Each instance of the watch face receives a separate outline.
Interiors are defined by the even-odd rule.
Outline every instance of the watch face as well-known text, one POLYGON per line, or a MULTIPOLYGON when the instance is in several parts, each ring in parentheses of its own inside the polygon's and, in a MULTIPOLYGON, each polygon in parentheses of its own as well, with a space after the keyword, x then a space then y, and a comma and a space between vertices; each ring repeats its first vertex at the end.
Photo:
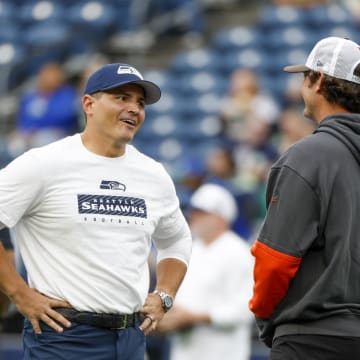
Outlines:
POLYGON ((172 307, 173 303, 172 298, 169 296, 165 296, 164 299, 163 303, 165 308, 168 310, 172 307))

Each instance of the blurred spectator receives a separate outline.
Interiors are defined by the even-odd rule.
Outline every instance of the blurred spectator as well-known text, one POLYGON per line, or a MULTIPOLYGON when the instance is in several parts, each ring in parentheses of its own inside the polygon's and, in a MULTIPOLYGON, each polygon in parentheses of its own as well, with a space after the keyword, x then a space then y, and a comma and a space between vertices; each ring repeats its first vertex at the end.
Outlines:
POLYGON ((278 105, 272 97, 264 92, 260 85, 256 75, 251 69, 236 69, 231 75, 229 89, 221 107, 220 116, 223 122, 226 136, 235 141, 242 140, 245 134, 245 128, 248 122, 253 122, 259 120, 270 125, 275 124, 279 111, 278 105))
POLYGON ((9 150, 12 157, 16 157, 28 149, 34 147, 43 145, 73 133, 77 130, 77 108, 76 104, 77 94, 76 90, 73 86, 66 84, 66 74, 60 64, 51 62, 43 65, 38 73, 35 86, 24 94, 20 101, 15 132, 10 135, 9 150))
POLYGON ((287 79, 285 87, 283 108, 287 108, 291 107, 294 108, 298 108, 302 113, 303 107, 303 102, 301 94, 301 85, 303 81, 303 74, 299 74, 297 73, 295 74, 291 74, 287 79))
POLYGON ((223 186, 232 193, 237 203, 238 209, 238 214, 232 225, 231 229, 245 239, 248 240, 252 232, 252 225, 259 216, 259 207, 255 198, 252 192, 248 192, 237 186, 236 180, 238 171, 233 154, 232 149, 225 146, 218 146, 209 150, 209 151, 206 157, 207 175, 204 182, 209 183, 214 183, 223 186))
POLYGON ((231 182, 231 178, 232 179, 236 172, 236 165, 230 148, 218 146, 210 149, 207 155, 206 160, 207 170, 209 174, 208 178, 212 179, 212 178, 231 182))
POLYGON ((256 200, 259 208, 259 216, 256 222, 259 223, 265 217, 266 209, 264 198, 265 190, 265 184, 269 170, 272 164, 279 156, 278 150, 272 142, 272 125, 260 119, 253 118, 253 121, 248 121, 243 130, 242 141, 238 143, 234 150, 234 154, 237 170, 237 175, 234 181, 237 187, 248 193, 252 193, 256 200))
POLYGON ((175 305, 164 317, 159 326, 159 331, 172 334, 171 353, 171 360, 196 360, 200 359, 213 360, 246 360, 250 359, 252 322, 247 303, 247 297, 251 293, 252 283, 251 271, 253 264, 248 245, 244 240, 230 230, 230 225, 236 216, 236 203, 230 192, 220 186, 213 184, 204 184, 191 197, 190 225, 194 238, 192 257, 187 273, 175 299, 175 305))
POLYGON ((315 123, 312 121, 304 117, 297 109, 292 109, 290 108, 283 111, 280 117, 279 124, 279 131, 278 148, 280 153, 283 153, 285 151, 293 144, 304 137, 311 134, 316 128, 315 123))
POLYGON ((174 179, 182 208, 186 211, 189 204, 190 199, 194 191, 203 183, 206 176, 206 166, 203 161, 199 159, 199 156, 195 156, 191 154, 186 154, 177 160, 175 164, 176 170, 172 175, 174 179))
POLYGON ((357 22, 359 22, 360 20, 360 4, 359 0, 345 0, 344 2, 345 6, 349 9, 351 13, 354 17, 357 22))

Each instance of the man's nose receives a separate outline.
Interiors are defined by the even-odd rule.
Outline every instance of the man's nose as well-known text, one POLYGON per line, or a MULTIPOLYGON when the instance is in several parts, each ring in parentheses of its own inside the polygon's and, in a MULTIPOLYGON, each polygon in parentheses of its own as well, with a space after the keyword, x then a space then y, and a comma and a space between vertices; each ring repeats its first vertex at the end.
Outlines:
POLYGON ((138 113, 140 110, 140 105, 138 103, 134 102, 130 102, 128 105, 127 110, 130 112, 134 113, 138 113))

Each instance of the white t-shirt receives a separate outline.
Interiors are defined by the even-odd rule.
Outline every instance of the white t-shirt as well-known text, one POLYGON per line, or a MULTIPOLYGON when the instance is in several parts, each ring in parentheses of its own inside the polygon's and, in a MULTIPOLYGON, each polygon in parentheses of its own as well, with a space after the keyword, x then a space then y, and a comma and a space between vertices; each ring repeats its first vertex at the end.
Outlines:
POLYGON ((113 313, 131 313, 140 309, 147 295, 149 284, 148 257, 153 239, 159 252, 158 260, 165 257, 175 257, 187 263, 191 249, 191 238, 188 226, 180 209, 173 182, 161 164, 139 152, 132 145, 127 145, 125 154, 117 158, 103 157, 90 152, 83 146, 80 135, 76 134, 40 148, 30 150, 16 159, 0 172, 0 221, 8 227, 14 227, 17 242, 26 267, 30 286, 49 296, 68 301, 77 310, 113 313))
POLYGON ((197 359, 216 360, 249 360, 251 351, 251 334, 253 322, 253 317, 247 305, 252 293, 252 277, 253 261, 248 244, 231 231, 227 231, 211 244, 206 245, 198 239, 194 241, 190 264, 186 276, 178 291, 175 303, 195 313, 210 314, 212 324, 199 325, 176 333, 172 339, 172 347, 171 360, 193 360, 197 359))

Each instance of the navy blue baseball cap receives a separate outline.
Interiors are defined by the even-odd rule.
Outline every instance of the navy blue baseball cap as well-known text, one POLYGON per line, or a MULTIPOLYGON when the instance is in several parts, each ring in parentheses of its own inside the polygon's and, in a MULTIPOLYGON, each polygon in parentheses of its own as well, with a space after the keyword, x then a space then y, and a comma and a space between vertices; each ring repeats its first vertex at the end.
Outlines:
POLYGON ((158 101, 161 96, 161 91, 159 87, 152 82, 143 79, 143 77, 139 71, 133 67, 127 64, 115 63, 111 64, 108 64, 93 72, 88 79, 85 87, 84 94, 93 94, 97 92, 110 90, 128 84, 136 84, 143 88, 146 104, 152 104, 158 101))

